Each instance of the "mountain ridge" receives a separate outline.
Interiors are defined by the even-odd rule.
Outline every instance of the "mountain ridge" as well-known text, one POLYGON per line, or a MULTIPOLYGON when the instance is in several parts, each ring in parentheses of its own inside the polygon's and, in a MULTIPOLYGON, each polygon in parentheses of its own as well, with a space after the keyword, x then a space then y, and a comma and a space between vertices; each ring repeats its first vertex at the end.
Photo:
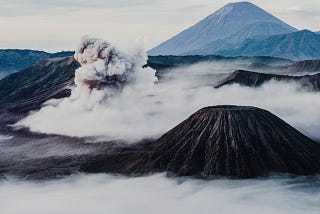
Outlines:
POLYGON ((242 42, 238 48, 227 50, 216 51, 215 54, 219 55, 228 56, 263 56, 278 57, 297 61, 302 60, 320 59, 320 35, 308 30, 302 30, 288 34, 275 35, 268 37, 264 39, 247 39, 242 42))
POLYGON ((62 57, 69 56, 73 55, 74 52, 70 51, 63 51, 54 53, 50 53, 43 51, 38 50, 22 49, 0 49, 0 79, 1 79, 10 74, 24 69, 42 60, 58 57, 62 57))
POLYGON ((43 60, 19 72, 10 75, 0 80, 0 110, 6 110, 13 111, 16 113, 24 113, 39 108, 43 102, 51 98, 56 98, 68 96, 70 95, 71 90, 67 88, 68 85, 73 84, 74 72, 80 66, 73 57, 64 57, 60 58, 56 58, 43 60))

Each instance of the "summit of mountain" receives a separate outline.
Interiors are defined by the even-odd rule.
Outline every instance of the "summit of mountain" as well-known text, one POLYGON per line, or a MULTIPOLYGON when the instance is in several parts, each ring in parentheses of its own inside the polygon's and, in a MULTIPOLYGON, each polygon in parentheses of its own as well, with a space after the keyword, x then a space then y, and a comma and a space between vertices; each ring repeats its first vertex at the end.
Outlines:
POLYGON ((260 36, 267 36, 294 32, 297 30, 259 7, 249 2, 237 2, 235 3, 229 3, 193 26, 187 29, 175 36, 152 49, 147 53, 150 55, 182 55, 202 48, 211 43, 218 41, 227 39, 224 43, 240 42, 245 39, 260 36))

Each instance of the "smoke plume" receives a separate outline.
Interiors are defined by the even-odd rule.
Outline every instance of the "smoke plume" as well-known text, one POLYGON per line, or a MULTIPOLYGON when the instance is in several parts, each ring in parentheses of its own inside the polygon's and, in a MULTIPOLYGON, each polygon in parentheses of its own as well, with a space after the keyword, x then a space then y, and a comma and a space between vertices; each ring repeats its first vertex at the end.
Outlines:
POLYGON ((111 83, 121 83, 126 82, 132 80, 134 76, 133 72, 141 68, 144 64, 146 60, 146 56, 143 50, 137 50, 132 54, 125 53, 119 50, 106 41, 99 39, 84 37, 75 53, 74 58, 78 61, 81 66, 75 73, 75 85, 80 86, 84 84, 92 87, 105 82, 105 85, 109 85, 111 83))

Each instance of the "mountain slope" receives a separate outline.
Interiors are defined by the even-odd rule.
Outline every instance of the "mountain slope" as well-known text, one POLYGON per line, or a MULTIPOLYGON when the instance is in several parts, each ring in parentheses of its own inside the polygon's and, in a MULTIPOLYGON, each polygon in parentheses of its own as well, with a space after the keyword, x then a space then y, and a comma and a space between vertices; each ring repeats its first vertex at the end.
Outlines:
POLYGON ((197 50, 195 50, 184 53, 184 55, 208 55, 217 54, 218 52, 219 51, 224 50, 228 50, 233 49, 238 46, 245 40, 249 38, 253 39, 255 38, 257 39, 266 37, 266 35, 274 35, 279 34, 279 35, 288 33, 288 30, 281 25, 280 25, 276 23, 269 22, 265 22, 267 23, 256 23, 243 28, 238 32, 225 39, 221 40, 219 40, 206 44, 202 47, 197 50))
POLYGON ((51 54, 43 51, 30 50, 8 49, 2 49, 4 50, 0 50, 0 79, 12 73, 19 71, 28 67, 36 63, 41 60, 57 57, 73 56, 73 52, 67 51, 60 52, 51 54))
POLYGON ((249 178, 267 175, 274 172, 282 173, 309 174, 320 172, 320 144, 315 142, 308 138, 276 116, 269 112, 255 107, 231 106, 215 106, 204 108, 195 113, 154 142, 139 146, 135 149, 128 149, 90 161, 83 166, 82 170, 88 172, 115 172, 129 174, 146 174, 167 171, 179 176, 199 176, 205 178, 210 178, 218 176, 223 176, 239 178, 249 178))
POLYGON ((55 58, 41 61, 38 63, 19 72, 10 75, 1 80, 0 81, 0 107, 2 110, 7 109, 19 113, 26 112, 32 109, 38 108, 43 102, 51 98, 67 96, 70 94, 70 90, 66 89, 66 86, 73 83, 74 74, 76 69, 80 66, 74 59, 73 57, 64 57, 60 58, 55 58))
MULTIPOLYGON (((270 35, 282 33, 289 33, 297 30, 258 7, 251 3, 247 2, 239 2, 237 3, 232 3, 228 4, 214 13, 210 15, 195 25, 182 32, 165 42, 154 48, 147 53, 150 55, 181 55, 191 51, 200 49, 205 45, 218 40, 222 40, 242 32, 240 36, 234 36, 233 39, 238 38, 245 39, 260 35, 270 35), (251 28, 251 31, 242 31, 246 28, 251 28)), ((232 39, 228 42, 233 42, 232 39)))
POLYGON ((226 56, 267 56, 284 58, 292 60, 299 60, 316 59, 320 58, 320 35, 314 33, 308 30, 300 31, 288 34, 270 36, 270 37, 262 39, 248 39, 243 42, 237 49, 226 50, 220 51, 215 52, 215 54, 226 56))

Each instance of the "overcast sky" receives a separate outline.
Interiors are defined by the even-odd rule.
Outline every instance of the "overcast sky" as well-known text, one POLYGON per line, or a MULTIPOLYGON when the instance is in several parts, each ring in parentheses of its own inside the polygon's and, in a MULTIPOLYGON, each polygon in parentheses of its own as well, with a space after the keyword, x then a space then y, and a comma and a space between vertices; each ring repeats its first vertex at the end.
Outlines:
MULTIPOLYGON (((7 48, 19 48, 38 49, 47 51, 74 50, 82 35, 86 35, 103 38, 119 45, 126 46, 137 43, 143 44, 147 50, 148 49, 189 27, 226 4, 233 1, 223 0, 110 0, 0 0, 0 49, 7 48)), ((309 29, 315 31, 320 31, 320 0, 253 0, 251 2, 259 6, 291 25, 299 29, 309 29)))

